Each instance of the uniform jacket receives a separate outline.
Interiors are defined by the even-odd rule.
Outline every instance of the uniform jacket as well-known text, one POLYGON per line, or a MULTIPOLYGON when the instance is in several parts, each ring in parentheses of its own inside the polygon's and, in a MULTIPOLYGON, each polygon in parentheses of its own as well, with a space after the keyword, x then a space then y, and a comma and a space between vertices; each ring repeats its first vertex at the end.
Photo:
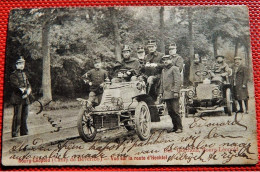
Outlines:
POLYGON ((214 74, 218 74, 229 73, 230 67, 229 69, 228 63, 227 65, 224 61, 223 64, 221 64, 215 63, 213 67, 213 70, 214 74))
POLYGON ((133 58, 128 59, 130 60, 124 60, 123 59, 121 68, 124 69, 133 69, 137 75, 139 72, 140 64, 138 60, 139 59, 133 58))
POLYGON ((179 68, 180 73, 183 69, 184 60, 183 59, 180 55, 176 54, 177 55, 174 55, 172 59, 173 59, 173 65, 179 68))
POLYGON ((178 67, 172 65, 172 66, 165 67, 162 71, 161 78, 160 90, 159 93, 163 95, 162 99, 170 99, 174 98, 174 93, 180 93, 181 82, 181 78, 180 73, 178 67))
POLYGON ((145 63, 155 63, 159 66, 155 67, 147 67, 143 66, 142 69, 141 68, 143 74, 148 77, 150 76, 154 76, 162 74, 161 73, 162 67, 162 63, 161 58, 162 60, 163 55, 162 53, 155 51, 157 52, 147 54, 145 58, 145 63))
POLYGON ((248 72, 247 67, 241 65, 237 68, 236 69, 234 65, 232 68, 233 73, 232 76, 232 85, 233 85, 235 89, 233 94, 235 94, 234 97, 238 100, 244 100, 248 98, 248 86, 247 88, 248 76, 249 75, 248 72), (244 85, 247 87, 245 88, 241 87, 244 85))
POLYGON ((114 65, 114 69, 116 72, 115 71, 116 76, 117 74, 121 68, 122 69, 134 70, 134 71, 137 75, 139 72, 140 67, 140 63, 139 63, 138 59, 134 58, 130 58, 129 60, 124 60, 121 62, 117 61, 114 65))
POLYGON ((10 76, 10 81, 13 92, 12 90, 11 100, 11 104, 30 104, 30 100, 29 97, 22 99, 22 96, 27 93, 26 92, 22 93, 21 88, 25 88, 26 90, 30 88, 32 88, 31 87, 25 72, 21 70, 15 70, 10 76))
POLYGON ((104 79, 108 78, 108 74, 106 70, 100 69, 93 69, 89 71, 86 73, 87 79, 90 81, 88 82, 92 82, 92 85, 90 87, 90 91, 96 92, 100 92, 100 84, 101 84, 106 80, 104 79))

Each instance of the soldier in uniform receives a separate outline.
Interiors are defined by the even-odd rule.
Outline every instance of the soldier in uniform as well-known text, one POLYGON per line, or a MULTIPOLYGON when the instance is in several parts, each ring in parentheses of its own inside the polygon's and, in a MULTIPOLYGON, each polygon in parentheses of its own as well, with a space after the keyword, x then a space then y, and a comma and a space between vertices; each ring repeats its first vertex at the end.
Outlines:
POLYGON ((143 46, 138 46, 137 49, 137 57, 139 61, 140 64, 143 65, 145 64, 145 51, 143 46))
POLYGON ((106 70, 102 69, 102 63, 100 58, 95 58, 94 61, 94 68, 83 75, 85 83, 88 83, 90 87, 90 91, 88 100, 95 106, 98 105, 101 101, 103 90, 103 86, 104 82, 109 80, 108 72, 106 70))
POLYGON ((232 74, 232 70, 229 68, 228 64, 224 62, 224 56, 223 56, 220 55, 215 57, 216 61, 216 62, 213 67, 212 71, 210 71, 210 73, 213 78, 213 79, 221 81, 228 82, 228 76, 232 74))
POLYGON ((173 65, 179 68, 179 71, 182 72, 183 68, 184 62, 183 58, 179 55, 177 53, 177 47, 175 43, 171 43, 169 46, 169 55, 172 56, 173 65))
POLYGON ((131 49, 128 45, 124 45, 123 49, 122 50, 122 54, 123 58, 122 62, 116 62, 115 66, 114 67, 115 70, 119 72, 120 69, 127 69, 128 71, 127 70, 127 75, 129 75, 128 79, 126 80, 130 80, 131 77, 135 75, 139 74, 140 67, 140 63, 139 62, 136 58, 132 58, 131 55, 131 49))
POLYGON ((31 87, 27 77, 24 71, 23 72, 25 65, 25 61, 23 57, 20 57, 16 62, 16 69, 10 76, 10 80, 11 86, 13 91, 11 97, 11 103, 13 104, 14 108, 14 113, 12 125, 12 137, 17 137, 20 129, 20 136, 27 135, 28 135, 27 121, 28 113, 28 105, 30 104, 30 100, 29 98, 31 94, 31 87))
POLYGON ((145 56, 145 65, 142 69, 142 72, 145 78, 147 78, 147 83, 148 87, 147 88, 147 93, 152 97, 154 101, 156 101, 158 96, 159 80, 162 68, 161 59, 163 56, 163 54, 157 51, 157 46, 156 41, 152 40, 149 40, 147 45, 149 53, 145 56))
POLYGON ((235 65, 234 65, 232 69, 233 71, 232 79, 233 89, 233 93, 235 100, 238 102, 239 106, 239 110, 236 112, 244 112, 242 104, 242 102, 243 100, 245 105, 246 111, 247 114, 248 112, 248 97, 249 99, 247 83, 248 81, 248 72, 247 68, 243 65, 242 64, 242 58, 240 57, 235 57, 234 60, 235 65))
POLYGON ((172 60, 172 56, 168 55, 164 55, 162 59, 165 66, 163 70, 162 69, 161 80, 160 89, 159 93, 160 98, 166 102, 168 113, 172 119, 173 127, 172 129, 167 132, 172 132, 181 133, 183 129, 181 119, 179 115, 179 102, 181 83, 181 79, 180 75, 179 68, 173 65, 172 60))

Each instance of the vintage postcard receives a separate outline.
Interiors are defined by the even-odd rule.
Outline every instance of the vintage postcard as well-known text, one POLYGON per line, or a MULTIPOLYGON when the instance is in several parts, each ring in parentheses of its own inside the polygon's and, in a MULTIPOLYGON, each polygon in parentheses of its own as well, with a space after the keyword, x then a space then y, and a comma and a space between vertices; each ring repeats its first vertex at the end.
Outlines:
POLYGON ((25 9, 15 9, 10 11, 6 51, 4 101, 2 140, 2 165, 9 166, 96 165, 209 165, 256 164, 258 160, 255 103, 248 11, 247 6, 228 6, 182 7, 159 6, 155 7, 99 7, 77 8, 25 9))

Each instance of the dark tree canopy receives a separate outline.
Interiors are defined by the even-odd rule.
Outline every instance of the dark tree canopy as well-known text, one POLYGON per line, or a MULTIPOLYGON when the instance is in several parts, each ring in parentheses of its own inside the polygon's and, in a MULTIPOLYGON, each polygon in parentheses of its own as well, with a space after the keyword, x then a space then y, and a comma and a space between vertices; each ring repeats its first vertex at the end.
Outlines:
MULTIPOLYGON (((149 38, 153 37, 158 42, 158 50, 167 54, 167 46, 174 41, 177 45, 177 53, 183 57, 188 69, 192 56, 190 52, 196 53, 209 59, 213 59, 214 55, 221 54, 228 56, 227 59, 231 59, 236 55, 243 54, 246 62, 249 64, 248 60, 250 56, 250 48, 248 12, 246 7, 121 7, 111 7, 109 8, 101 7, 89 8, 71 8, 49 9, 27 9, 23 10, 17 9, 11 11, 9 21, 6 55, 6 79, 13 70, 13 66, 16 58, 20 55, 24 56, 26 60, 26 69, 30 78, 34 93, 42 94, 41 86, 46 82, 42 80, 45 65, 43 63, 47 56, 50 60, 50 73, 51 92, 54 98, 58 96, 73 97, 79 94, 88 92, 88 88, 82 81, 81 76, 93 67, 93 58, 98 56, 107 64, 121 58, 121 47, 125 44, 129 45, 133 48, 132 55, 135 56, 137 46, 141 45, 145 46, 149 38), (192 23, 188 20, 191 19, 192 23)), ((9 92, 7 81, 5 91, 9 92)))

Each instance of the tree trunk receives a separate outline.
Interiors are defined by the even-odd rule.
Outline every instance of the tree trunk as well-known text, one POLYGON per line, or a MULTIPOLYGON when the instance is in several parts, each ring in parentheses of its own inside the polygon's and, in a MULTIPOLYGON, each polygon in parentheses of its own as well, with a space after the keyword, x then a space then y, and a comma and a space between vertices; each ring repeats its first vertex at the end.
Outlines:
POLYGON ((47 102, 51 100, 52 100, 51 80, 50 63, 50 58, 49 41, 49 37, 50 23, 51 22, 47 21, 43 24, 42 35, 42 46, 43 64, 42 81, 42 89, 43 95, 42 99, 47 102))
POLYGON ((121 50, 120 41, 119 28, 117 20, 117 10, 113 7, 108 8, 110 9, 111 18, 113 26, 113 30, 115 43, 115 56, 117 61, 121 61, 121 50))
POLYGON ((238 50, 239 44, 238 40, 236 40, 235 45, 234 57, 236 57, 238 53, 238 50))
POLYGON ((164 18, 164 7, 160 7, 159 13, 160 17, 159 20, 160 18, 160 28, 159 26, 160 31, 160 35, 161 39, 160 48, 161 52, 165 53, 165 40, 164 31, 165 27, 164 18))
POLYGON ((217 45, 218 41, 218 36, 215 34, 213 34, 212 40, 213 46, 214 56, 215 58, 218 54, 217 50, 218 48, 218 43, 217 45))
POLYGON ((194 9, 190 8, 188 10, 188 24, 189 22, 188 26, 189 30, 188 36, 189 35, 188 41, 189 45, 189 58, 190 64, 189 69, 190 67, 189 73, 190 71, 189 76, 189 78, 192 83, 194 79, 193 76, 193 74, 194 70, 193 72, 194 58, 194 53, 193 38, 193 24, 192 17, 193 13, 192 10, 194 9))
POLYGON ((251 56, 250 46, 247 45, 249 44, 245 45, 244 44, 245 58, 245 65, 248 69, 249 81, 252 82, 253 80, 253 70, 252 61, 251 61, 252 59, 250 58, 251 56))

